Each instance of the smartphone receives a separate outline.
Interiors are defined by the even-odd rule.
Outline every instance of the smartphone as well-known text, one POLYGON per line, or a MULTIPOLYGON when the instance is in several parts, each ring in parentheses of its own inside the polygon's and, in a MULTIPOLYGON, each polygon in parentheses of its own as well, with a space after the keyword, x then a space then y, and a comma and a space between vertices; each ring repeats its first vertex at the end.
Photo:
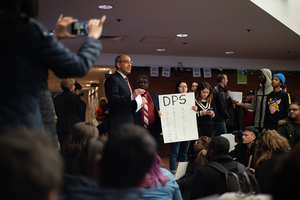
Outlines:
POLYGON ((88 29, 87 31, 88 23, 89 22, 75 22, 71 24, 71 34, 77 35, 80 36, 84 36, 88 35, 88 29))
POLYGON ((212 108, 208 108, 207 111, 212 111, 214 109, 212 108))

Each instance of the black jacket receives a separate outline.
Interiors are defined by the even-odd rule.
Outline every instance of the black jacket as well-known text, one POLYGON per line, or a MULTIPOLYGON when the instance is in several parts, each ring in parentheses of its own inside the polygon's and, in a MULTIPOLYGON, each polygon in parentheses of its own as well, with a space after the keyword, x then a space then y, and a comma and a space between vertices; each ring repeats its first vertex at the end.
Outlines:
MULTIPOLYGON (((236 161, 242 164, 246 167, 247 167, 248 163, 248 158, 247 160, 246 154, 247 146, 244 144, 240 143, 236 145, 235 144, 235 149, 228 153, 232 158, 236 158, 236 161)), ((250 153, 253 156, 252 159, 250 166, 252 168, 254 168, 254 153, 256 145, 257 145, 256 142, 253 142, 251 146, 250 153)))
POLYGON ((226 97, 226 89, 221 86, 222 85, 216 84, 218 85, 213 86, 213 98, 215 105, 217 109, 216 108, 215 113, 216 117, 215 115, 214 121, 225 121, 229 118, 229 114, 227 110, 227 106, 226 102, 227 98, 226 97))
MULTIPOLYGON (((195 199, 215 194, 221 194, 225 192, 227 192, 227 188, 226 184, 225 175, 221 172, 209 166, 205 165, 204 165, 197 171, 193 181, 192 191, 191 194, 190 199, 195 199)), ((213 158, 209 161, 215 161, 219 163, 223 166, 228 170, 232 172, 237 173, 238 171, 238 167, 239 163, 233 160, 231 156, 227 155, 221 155, 213 158)))

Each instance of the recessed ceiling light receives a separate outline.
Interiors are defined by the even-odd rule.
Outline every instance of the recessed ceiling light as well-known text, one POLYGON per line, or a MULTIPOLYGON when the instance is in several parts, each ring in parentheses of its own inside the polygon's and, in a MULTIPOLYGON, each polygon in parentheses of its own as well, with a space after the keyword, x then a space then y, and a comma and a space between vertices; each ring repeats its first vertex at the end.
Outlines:
POLYGON ((88 83, 86 86, 90 86, 88 83))
POLYGON ((156 49, 156 51, 161 52, 166 51, 166 49, 156 49))
POLYGON ((226 52, 224 53, 226 54, 234 54, 234 52, 230 51, 226 52))
POLYGON ((106 10, 113 9, 113 6, 111 5, 106 4, 104 5, 99 5, 98 8, 106 10))
POLYGON ((180 37, 187 37, 189 35, 187 34, 178 34, 175 36, 180 37))

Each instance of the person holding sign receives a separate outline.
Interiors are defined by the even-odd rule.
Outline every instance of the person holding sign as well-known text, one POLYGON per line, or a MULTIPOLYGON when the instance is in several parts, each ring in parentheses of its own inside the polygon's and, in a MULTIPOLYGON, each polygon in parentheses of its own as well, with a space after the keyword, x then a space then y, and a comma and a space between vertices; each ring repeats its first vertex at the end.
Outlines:
MULTIPOLYGON (((176 163, 178 155, 179 155, 179 158, 180 162, 185 162, 187 161, 187 157, 189 145, 190 141, 186 141, 182 142, 177 142, 171 143, 171 152, 169 162, 170 170, 174 175, 176 171, 176 163)), ((188 89, 188 87, 186 81, 182 80, 176 83, 176 89, 175 93, 187 93, 188 89)))
POLYGON ((215 117, 215 114, 213 110, 214 110, 215 106, 213 99, 213 93, 212 88, 209 83, 205 82, 201 82, 203 83, 200 83, 196 91, 195 92, 195 101, 196 105, 192 106, 192 109, 196 111, 197 113, 197 119, 198 131, 199 137, 204 136, 212 137, 214 130, 213 124, 214 124, 213 120, 211 119, 215 117))

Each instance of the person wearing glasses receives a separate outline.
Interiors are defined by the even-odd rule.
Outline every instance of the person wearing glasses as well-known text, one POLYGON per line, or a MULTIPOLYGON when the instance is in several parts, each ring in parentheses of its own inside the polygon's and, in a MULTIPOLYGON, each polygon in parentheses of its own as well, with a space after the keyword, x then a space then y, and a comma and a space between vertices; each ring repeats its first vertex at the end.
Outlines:
POLYGON ((278 133, 284 137, 288 140, 290 145, 293 150, 295 146, 300 140, 300 102, 292 102, 294 103, 290 104, 288 111, 288 116, 286 119, 280 120, 278 122, 278 133))
POLYGON ((284 119, 288 116, 288 112, 289 106, 291 103, 290 95, 286 92, 285 92, 280 88, 284 85, 285 81, 285 77, 282 73, 278 73, 272 76, 272 83, 273 91, 267 96, 266 107, 265 115, 264 128, 262 132, 264 132, 267 130, 273 130, 271 129, 277 130, 278 128, 278 121, 284 119))
MULTIPOLYGON (((179 157, 180 162, 186 162, 188 159, 188 152, 190 141, 184 141, 182 142, 177 142, 171 143, 171 151, 169 161, 169 165, 171 173, 175 174, 176 172, 176 165, 177 157, 179 157)), ((182 80, 181 80, 176 83, 175 92, 176 93, 187 93, 188 91, 188 87, 186 81, 182 80)))
POLYGON ((134 124, 135 112, 141 109, 146 100, 140 95, 145 93, 145 90, 139 88, 135 90, 132 90, 132 87, 127 77, 131 73, 132 63, 133 63, 131 59, 128 55, 118 55, 115 60, 116 72, 108 77, 104 85, 105 87, 105 93, 108 100, 108 107, 109 113, 107 117, 106 126, 106 132, 109 134, 117 129, 120 125, 125 124, 134 124))
POLYGON ((149 84, 149 79, 146 75, 142 75, 137 78, 137 87, 146 91, 142 96, 145 97, 146 101, 147 101, 146 106, 145 106, 137 112, 135 114, 135 124, 140 125, 144 127, 148 130, 155 140, 157 144, 157 153, 159 152, 160 136, 161 131, 162 133, 161 123, 160 119, 161 113, 159 109, 159 104, 158 95, 155 93, 148 90, 149 84))

